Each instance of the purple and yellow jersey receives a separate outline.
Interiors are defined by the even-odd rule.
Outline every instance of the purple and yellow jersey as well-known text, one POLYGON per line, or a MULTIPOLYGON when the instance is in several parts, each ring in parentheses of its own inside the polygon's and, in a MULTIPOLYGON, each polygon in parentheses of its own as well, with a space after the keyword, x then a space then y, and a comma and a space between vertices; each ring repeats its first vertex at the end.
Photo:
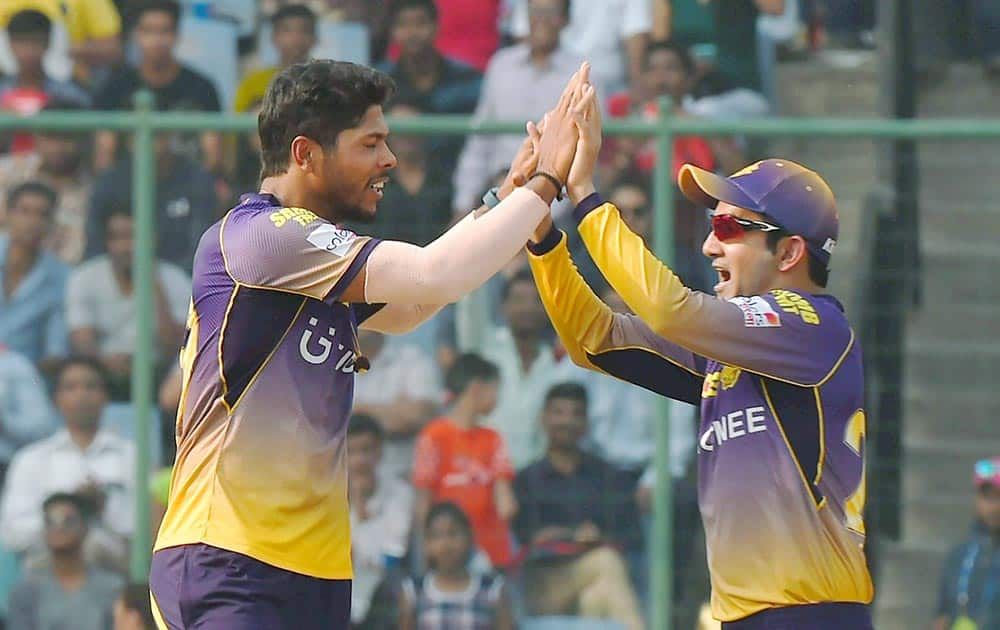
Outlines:
POLYGON ((546 241, 532 248, 531 265, 547 311, 574 361, 674 398, 701 405, 701 423, 698 436, 699 502, 705 528, 712 585, 712 615, 729 622, 771 608, 818 602, 871 602, 874 590, 865 561, 863 511, 865 500, 863 380, 861 352, 840 305, 833 297, 783 290, 726 301, 687 289, 623 223, 616 208, 593 196, 578 207, 579 231, 598 268, 637 315, 613 314, 582 280, 569 257, 564 234, 554 231, 546 241))
POLYGON ((186 342, 181 352, 183 386, 176 426, 178 448, 167 510, 154 549, 202 543, 244 554, 292 572, 328 579, 352 578, 346 468, 346 429, 353 398, 356 327, 378 307, 340 303, 339 297, 364 265, 377 241, 338 227, 301 208, 284 208, 273 195, 250 195, 203 235, 194 258, 193 291, 186 342))

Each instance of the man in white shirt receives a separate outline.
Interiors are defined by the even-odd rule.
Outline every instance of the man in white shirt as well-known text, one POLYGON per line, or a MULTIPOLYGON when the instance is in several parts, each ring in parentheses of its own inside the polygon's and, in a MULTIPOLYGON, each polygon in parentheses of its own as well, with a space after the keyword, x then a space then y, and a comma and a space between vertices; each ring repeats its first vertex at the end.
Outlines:
POLYGON ((29 560, 45 554, 43 535, 44 529, 42 505, 47 497, 58 492, 71 492, 82 496, 90 503, 94 521, 87 542, 87 556, 105 566, 122 567, 128 540, 134 529, 134 486, 135 452, 132 444, 100 426, 100 419, 108 400, 106 377, 100 365, 94 359, 75 357, 63 361, 55 375, 54 403, 65 423, 64 427, 50 437, 31 444, 17 452, 11 462, 0 506, 0 541, 10 550, 25 554, 29 560))
MULTIPOLYGON (((640 84, 643 56, 652 28, 652 4, 650 0, 570 0, 569 5, 569 20, 561 35, 562 46, 592 63, 591 80, 594 85, 608 90, 605 95, 631 87, 634 94, 640 84)), ((530 30, 532 0, 512 0, 511 33, 517 39, 528 37, 530 30)))
POLYGON ((354 388, 354 412, 370 415, 379 423, 385 435, 379 473, 388 477, 408 478, 412 469, 416 436, 426 423, 439 412, 442 400, 442 391, 439 372, 432 358, 419 347, 399 339, 387 339, 384 334, 361 329, 358 334, 359 345, 371 364, 370 370, 356 378, 354 388))
POLYGON ((370 609, 376 613, 372 598, 387 570, 397 565, 406 554, 413 513, 413 491, 407 483, 397 477, 378 475, 379 462, 382 458, 383 431, 376 420, 369 415, 355 413, 350 420, 347 439, 349 479, 350 514, 354 576, 352 588, 352 621, 358 625, 367 618, 370 609))
MULTIPOLYGON (((137 340, 137 326, 132 271, 133 249, 133 220, 129 208, 112 208, 106 215, 106 252, 84 263, 72 271, 67 283, 66 316, 73 353, 95 357, 102 363, 112 378, 112 397, 117 400, 127 398, 133 353, 137 340)), ((154 294, 157 350, 160 357, 174 359, 181 344, 191 293, 191 280, 181 268, 159 259, 154 294)))
MULTIPOLYGON (((541 456, 545 449, 545 439, 538 421, 548 389, 557 383, 574 379, 564 370, 558 370, 554 347, 548 336, 549 323, 529 269, 522 269, 509 279, 501 295, 501 306, 506 325, 495 329, 492 334, 487 336, 481 352, 484 358, 498 366, 501 375, 496 407, 484 423, 501 432, 514 468, 519 470, 541 456)), ((571 369, 578 376, 584 371, 577 369, 571 369)))
MULTIPOLYGON (((477 120, 494 120, 539 121, 557 100, 566 82, 579 66, 584 58, 559 44, 559 35, 566 23, 566 0, 530 0, 532 11, 528 35, 525 42, 499 50, 490 61, 484 76, 480 99, 474 115, 477 120)), ((523 141, 523 134, 509 135, 473 135, 469 137, 459 159, 454 176, 453 210, 459 215, 481 205, 481 198, 499 172, 506 169, 523 141)), ((599 93, 604 93, 601 83, 593 82, 599 93)))

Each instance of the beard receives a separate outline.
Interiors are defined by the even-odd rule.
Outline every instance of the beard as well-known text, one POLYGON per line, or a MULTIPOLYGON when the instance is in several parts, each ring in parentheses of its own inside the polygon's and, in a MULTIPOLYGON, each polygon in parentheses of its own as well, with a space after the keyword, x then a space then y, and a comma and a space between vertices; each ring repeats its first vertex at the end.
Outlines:
POLYGON ((375 222, 376 218, 376 213, 375 209, 369 210, 359 205, 353 204, 336 204, 336 215, 340 222, 348 222, 358 224, 371 224, 375 222))

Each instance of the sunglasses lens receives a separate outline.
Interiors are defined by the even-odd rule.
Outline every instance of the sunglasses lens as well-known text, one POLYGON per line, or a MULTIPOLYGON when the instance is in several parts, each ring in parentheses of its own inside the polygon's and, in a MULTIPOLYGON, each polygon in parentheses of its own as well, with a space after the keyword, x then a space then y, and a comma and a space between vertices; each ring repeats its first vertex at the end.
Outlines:
POLYGON ((740 237, 744 234, 744 229, 730 214, 712 215, 712 225, 713 231, 717 239, 721 241, 725 241, 740 237))

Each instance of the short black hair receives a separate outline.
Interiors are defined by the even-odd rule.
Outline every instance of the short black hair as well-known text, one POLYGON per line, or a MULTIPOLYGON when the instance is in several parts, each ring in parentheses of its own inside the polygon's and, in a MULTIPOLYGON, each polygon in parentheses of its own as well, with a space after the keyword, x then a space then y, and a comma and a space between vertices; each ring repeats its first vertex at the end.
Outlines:
MULTIPOLYGON (((807 252, 808 262, 808 274, 811 281, 818 286, 822 288, 826 288, 829 281, 829 271, 825 265, 814 255, 811 252, 807 252)), ((766 243, 768 248, 772 253, 776 253, 777 246, 781 239, 791 235, 787 231, 782 230, 766 232, 766 243)))
POLYGON ((446 501, 437 503, 431 507, 425 519, 425 531, 429 530, 432 523, 440 518, 452 518, 465 532, 469 537, 471 542, 473 535, 473 531, 470 519, 464 511, 455 503, 446 501))
POLYGON ((493 382, 499 380, 499 369, 495 364, 474 353, 464 353, 457 358, 447 372, 445 379, 446 390, 456 397, 464 393, 471 383, 475 381, 493 382))
POLYGON ((379 443, 382 443, 384 439, 384 431, 382 427, 374 417, 365 413, 353 413, 350 418, 347 433, 348 436, 365 435, 365 434, 374 436, 379 443))
POLYGON ((692 76, 696 69, 694 60, 688 48, 671 40, 650 42, 647 46, 643 58, 643 66, 645 70, 649 65, 649 58, 655 53, 659 51, 665 51, 674 53, 679 59, 687 75, 692 76))
POLYGON ((55 367, 52 372, 52 381, 53 391, 58 390, 63 376, 68 370, 74 367, 84 367, 90 369, 98 375, 104 389, 108 391, 110 387, 110 379, 108 373, 102 364, 96 358, 83 355, 71 355, 61 360, 55 367))
POLYGON ((513 286, 520 282, 531 283, 534 287, 535 283, 533 275, 529 268, 524 268, 519 270, 504 283, 501 290, 501 302, 505 302, 507 299, 513 286))
POLYGON ((16 185, 8 191, 6 202, 7 208, 11 208, 16 205, 22 196, 29 194, 36 194, 45 197, 49 207, 50 213, 54 211, 58 203, 58 193, 50 186, 42 182, 35 180, 29 180, 16 185))
POLYGON ((7 31, 11 39, 21 36, 27 36, 42 35, 48 38, 51 34, 52 28, 52 23, 48 16, 40 11, 30 9, 17 12, 10 19, 7 26, 7 31))
POLYGON ((175 0, 139 0, 131 7, 130 16, 130 21, 133 27, 137 25, 144 14, 151 12, 163 12, 169 15, 173 23, 174 29, 178 30, 181 13, 181 5, 175 0))
POLYGON ((262 109, 258 117, 258 131, 262 148, 262 164, 261 179, 287 172, 290 147, 294 137, 301 135, 311 138, 326 148, 334 147, 340 133, 357 125, 371 106, 385 104, 395 91, 395 84, 389 76, 377 70, 349 62, 326 60, 315 60, 304 63, 295 64, 285 69, 274 78, 265 95, 262 109))
POLYGON ((272 16, 271 21, 272 29, 277 30, 281 22, 290 19, 298 18, 305 19, 310 25, 310 29, 315 32, 317 21, 317 16, 314 11, 304 4, 290 4, 281 6, 272 16))
POLYGON ((392 22, 395 22, 401 12, 408 10, 423 10, 428 13, 429 17, 436 23, 438 19, 438 10, 434 0, 397 0, 392 10, 392 22))
POLYGON ((121 595, 121 599, 126 609, 137 612, 141 616, 143 623, 143 627, 147 630, 156 630, 156 625, 151 606, 149 586, 148 583, 138 583, 134 582, 126 585, 122 591, 121 595))
POLYGON ((544 405, 548 406, 550 402, 556 399, 580 401, 586 409, 588 402, 588 395, 586 389, 582 384, 575 382, 563 382, 553 386, 547 391, 545 396, 544 405))
POLYGON ((87 519, 90 508, 88 501, 78 494, 65 492, 57 492, 48 496, 44 501, 42 505, 42 513, 45 514, 53 505, 62 504, 68 504, 73 506, 79 513, 82 518, 87 519))
MULTIPOLYGON (((570 15, 571 7, 571 0, 563 0, 562 5, 563 3, 563 13, 564 17, 568 19, 570 15)), ((525 4, 529 9, 530 7, 531 0, 526 0, 525 4)))

